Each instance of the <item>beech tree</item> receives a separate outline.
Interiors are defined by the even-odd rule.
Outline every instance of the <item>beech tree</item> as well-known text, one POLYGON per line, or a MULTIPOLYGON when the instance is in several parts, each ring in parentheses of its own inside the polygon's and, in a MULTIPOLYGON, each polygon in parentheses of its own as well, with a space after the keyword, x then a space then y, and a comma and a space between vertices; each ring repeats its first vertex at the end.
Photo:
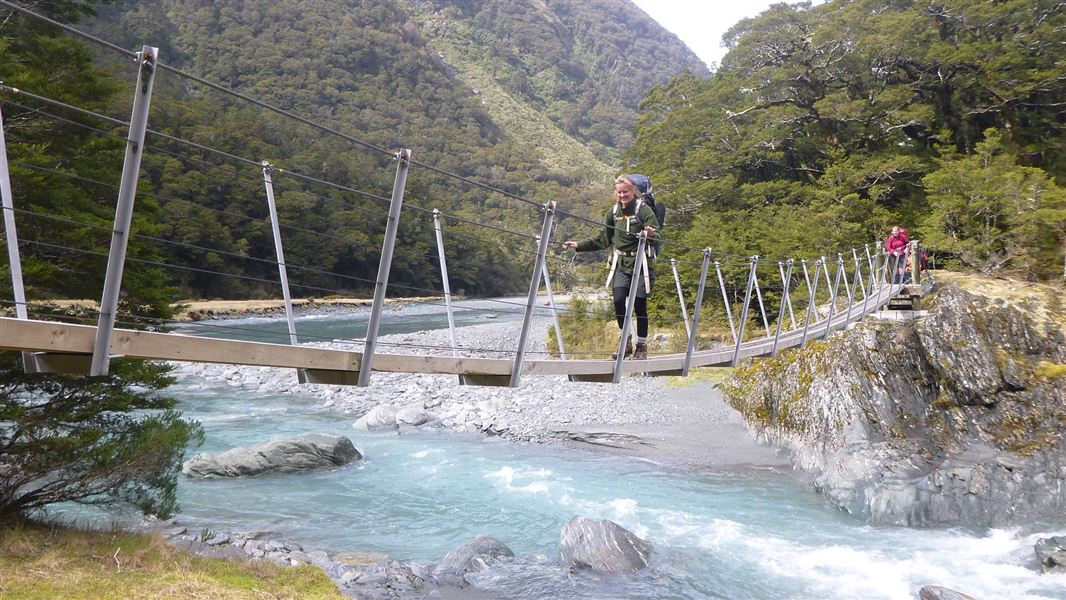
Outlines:
MULTIPOLYGON (((201 437, 200 425, 182 419, 173 409, 176 401, 158 393, 172 382, 164 365, 122 360, 112 361, 109 376, 92 378, 24 373, 19 353, 0 352, 0 521, 14 519, 59 502, 76 502, 110 507, 131 506, 144 512, 165 516, 174 511, 176 478, 185 449, 201 437)), ((4 104, 4 118, 18 215, 25 281, 32 298, 99 298, 104 270, 100 254, 106 253, 114 211, 114 191, 106 186, 85 184, 121 161, 124 143, 115 138, 94 134, 69 122, 49 118, 31 109, 4 104)), ((128 104, 128 95, 93 65, 92 56, 81 43, 60 37, 57 29, 0 12, 0 80, 91 109, 103 109, 120 94, 128 104)), ((169 317, 171 290, 159 268, 133 262, 126 268, 120 310, 127 319, 169 317)), ((49 1, 34 5, 56 19, 71 21, 91 12, 90 3, 49 1)), ((139 200, 133 228, 140 233, 157 233, 158 204, 150 199, 139 200)), ((130 241, 130 255, 158 260, 158 247, 137 237, 130 241)), ((75 320, 96 323, 96 314, 67 315, 75 320)), ((0 269, 0 280, 10 281, 6 261, 0 269)), ((33 305, 33 317, 49 310, 33 305)))
POLYGON ((173 409, 175 401, 156 392, 174 381, 165 375, 168 367, 137 361, 114 361, 107 377, 90 378, 45 374, 23 375, 18 353, 0 352, 0 522, 58 502, 74 502, 109 507, 130 506, 147 513, 167 517, 176 509, 175 485, 186 445, 202 440, 200 425, 183 420, 173 409))
POLYGON ((861 245, 884 236, 893 224, 903 225, 932 252, 969 268, 993 269, 1035 279, 1060 275, 1066 234, 1063 229, 1060 181, 1066 174, 1066 78, 1062 77, 1060 48, 1066 41, 1066 6, 1053 0, 938 0, 929 4, 910 0, 834 0, 817 6, 776 4, 757 17, 738 22, 723 38, 730 50, 710 80, 683 75, 651 90, 641 104, 634 158, 656 183, 659 199, 674 208, 667 235, 691 247, 767 257, 800 256, 861 245))

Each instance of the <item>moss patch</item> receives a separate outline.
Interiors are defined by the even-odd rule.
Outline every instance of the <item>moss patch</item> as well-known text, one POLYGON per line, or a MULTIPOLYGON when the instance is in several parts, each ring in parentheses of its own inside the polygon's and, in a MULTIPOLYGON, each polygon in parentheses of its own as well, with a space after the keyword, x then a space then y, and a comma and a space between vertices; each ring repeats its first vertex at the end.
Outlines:
POLYGON ((1039 378, 1051 381, 1060 380, 1066 378, 1066 364, 1045 361, 1041 361, 1036 365, 1035 374, 1039 378))

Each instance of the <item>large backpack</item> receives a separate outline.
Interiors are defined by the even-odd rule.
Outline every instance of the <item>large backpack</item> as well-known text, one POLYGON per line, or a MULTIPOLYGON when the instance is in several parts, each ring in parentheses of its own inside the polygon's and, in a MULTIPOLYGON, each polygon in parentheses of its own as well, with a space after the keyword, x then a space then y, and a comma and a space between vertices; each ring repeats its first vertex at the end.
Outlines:
POLYGON ((656 202, 653 192, 653 187, 650 178, 643 174, 629 174, 629 178, 635 183, 641 195, 643 202, 653 209, 661 228, 665 226, 665 219, 666 209, 665 205, 656 202))
MULTIPOLYGON (((659 223, 660 232, 664 226, 666 207, 661 203, 656 202, 653 192, 653 187, 650 178, 643 174, 634 173, 627 175, 636 185, 640 194, 639 202, 647 205, 652 209, 659 223)), ((651 240, 651 256, 657 256, 661 248, 661 240, 651 240)), ((638 216, 640 208, 638 203, 637 210, 638 216)))

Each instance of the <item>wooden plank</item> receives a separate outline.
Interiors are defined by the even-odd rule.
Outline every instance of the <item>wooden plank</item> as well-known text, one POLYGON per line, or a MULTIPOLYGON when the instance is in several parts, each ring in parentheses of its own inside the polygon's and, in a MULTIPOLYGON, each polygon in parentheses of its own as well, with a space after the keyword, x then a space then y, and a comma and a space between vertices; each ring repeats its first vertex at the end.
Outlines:
MULTIPOLYGON (((134 358, 304 369, 309 382, 347 383, 359 369, 361 352, 199 337, 179 334, 116 329, 112 338, 111 354, 134 358)), ((15 350, 80 355, 91 354, 96 330, 94 326, 70 324, 0 317, 0 348, 15 350)), ((374 371, 471 376, 470 383, 495 382, 500 377, 510 375, 512 361, 508 358, 485 358, 380 354, 375 356, 374 371)), ((614 360, 548 360, 527 360, 523 366, 523 375, 558 375, 580 380, 598 380, 613 373, 614 360)), ((623 373, 667 374, 683 368, 684 353, 623 362, 623 373)), ((731 362, 733 350, 732 346, 694 352, 691 363, 693 367, 724 366, 731 362)), ((771 338, 762 338, 741 344, 740 356, 747 358, 768 355, 773 347, 771 338)), ((799 346, 803 332, 796 330, 781 334, 778 349, 799 346)), ((812 339, 826 327, 824 319, 810 325, 808 339, 812 339)), ((847 327, 845 315, 840 313, 833 319, 832 329, 847 327)), ((852 322, 860 317, 862 302, 853 305, 852 322)), ((878 307, 869 303, 867 313, 875 311, 878 307)), ((885 297, 880 304, 886 304, 891 300, 885 297)))
POLYGON ((92 354, 59 353, 45 352, 28 353, 35 364, 35 372, 44 373, 54 373, 74 375, 88 375, 90 371, 92 354))
POLYGON ((358 381, 358 371, 327 370, 323 369, 299 369, 301 383, 323 384, 334 385, 357 385, 358 381))

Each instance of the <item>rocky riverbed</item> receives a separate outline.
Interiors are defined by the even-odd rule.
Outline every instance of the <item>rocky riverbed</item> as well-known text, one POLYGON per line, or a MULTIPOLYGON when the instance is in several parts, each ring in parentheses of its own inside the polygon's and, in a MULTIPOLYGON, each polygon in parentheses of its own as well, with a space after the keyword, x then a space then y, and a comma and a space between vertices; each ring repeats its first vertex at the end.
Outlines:
MULTIPOLYGON (((641 457, 671 468, 710 468, 743 464, 785 466, 785 460, 772 449, 754 443, 740 414, 726 404, 706 376, 684 381, 674 378, 626 377, 619 385, 570 382, 563 377, 526 377, 518 388, 465 386, 458 383, 457 377, 375 372, 368 387, 297 384, 293 370, 175 363, 175 377, 268 393, 292 393, 308 400, 309 408, 326 409, 348 416, 356 427, 375 427, 384 435, 395 433, 416 434, 423 427, 498 436, 519 443, 565 444, 641 457)), ((258 558, 285 564, 313 564, 325 570, 342 589, 361 598, 479 597, 465 584, 478 576, 473 572, 458 580, 436 572, 436 565, 390 561, 380 556, 332 556, 285 540, 269 539, 256 532, 198 532, 168 523, 151 524, 174 542, 209 554, 258 558)), ((504 321, 461 328, 463 342, 483 350, 482 355, 494 355, 490 350, 513 350, 520 322, 504 321)), ((379 347, 388 352, 425 352, 426 347, 438 347, 443 355, 450 338, 447 329, 382 337, 379 347)), ((529 352, 543 352, 550 320, 539 319, 532 330, 529 352)), ((345 349, 358 349, 341 343, 313 344, 345 349)))
MULTIPOLYGON (((373 373, 369 387, 329 385, 297 385, 294 370, 174 362, 174 376, 200 381, 220 381, 227 385, 272 393, 296 393, 318 406, 350 416, 353 422, 377 407, 421 409, 430 415, 429 426, 463 432, 482 432, 518 442, 547 443, 583 443, 613 451, 633 453, 666 464, 686 466, 740 464, 783 464, 774 451, 753 442, 739 413, 725 404, 709 378, 626 377, 620 384, 570 382, 559 376, 525 377, 517 388, 460 385, 456 376, 391 373, 373 373)), ((482 356, 500 356, 492 350, 513 350, 521 324, 515 320, 464 327, 460 332, 466 345, 479 348, 482 356)), ((379 351, 394 353, 429 353, 450 354, 448 330, 435 330, 381 337, 379 351)), ((544 352, 549 320, 540 318, 531 331, 529 352, 544 352)), ((342 343, 314 344, 310 345, 356 350, 361 347, 342 343)))

